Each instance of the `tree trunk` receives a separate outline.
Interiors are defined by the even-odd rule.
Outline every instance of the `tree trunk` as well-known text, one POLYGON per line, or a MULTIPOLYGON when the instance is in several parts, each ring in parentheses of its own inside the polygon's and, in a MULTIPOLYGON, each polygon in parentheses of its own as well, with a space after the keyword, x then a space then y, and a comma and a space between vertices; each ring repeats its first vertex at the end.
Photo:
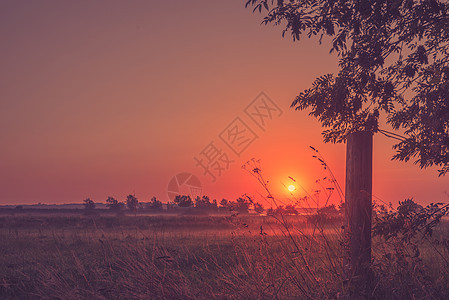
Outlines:
POLYGON ((347 255, 345 263, 347 278, 350 282, 351 287, 356 296, 368 296, 370 280, 371 244, 372 189, 372 162, 373 134, 369 131, 350 133, 347 138, 346 167, 345 210, 345 230, 347 242, 347 255))

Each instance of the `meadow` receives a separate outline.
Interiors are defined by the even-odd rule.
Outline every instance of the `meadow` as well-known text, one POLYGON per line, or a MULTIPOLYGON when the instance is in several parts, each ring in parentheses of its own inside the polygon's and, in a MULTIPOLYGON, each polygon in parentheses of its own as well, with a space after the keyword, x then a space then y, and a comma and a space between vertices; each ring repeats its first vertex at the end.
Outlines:
MULTIPOLYGON (((146 216, 121 216, 43 215, 0 215, 0 299, 347 299, 350 294, 350 285, 343 271, 344 244, 341 220, 315 220, 302 216, 277 217, 249 215, 193 216, 160 215, 146 216)), ((370 297, 374 299, 449 299, 449 224, 443 221, 430 238, 417 237, 413 242, 404 243, 399 239, 386 240, 382 237, 375 237, 373 241, 372 288, 370 297)))

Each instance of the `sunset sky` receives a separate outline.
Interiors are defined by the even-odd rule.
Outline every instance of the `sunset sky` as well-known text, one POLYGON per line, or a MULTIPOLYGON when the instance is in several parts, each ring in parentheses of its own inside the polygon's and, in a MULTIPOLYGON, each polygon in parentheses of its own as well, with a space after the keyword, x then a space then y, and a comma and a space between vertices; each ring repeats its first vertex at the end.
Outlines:
MULTIPOLYGON (((165 203, 168 199, 167 188, 172 177, 183 172, 194 174, 201 182, 203 193, 218 199, 224 198, 233 199, 245 193, 254 196, 264 205, 261 195, 266 194, 251 175, 240 167, 251 158, 260 159, 262 169, 272 191, 282 202, 289 203, 286 186, 294 183, 288 176, 300 183, 293 195, 300 197, 317 189, 316 180, 327 175, 308 145, 318 148, 334 172, 340 184, 344 188, 345 144, 323 144, 320 123, 305 111, 299 112, 290 109, 291 102, 298 93, 309 87, 316 77, 337 71, 337 57, 329 53, 329 47, 307 39, 295 42, 288 36, 282 39, 282 27, 261 26, 261 16, 244 7, 245 1, 175 0, 167 1, 23 1, 0 1, 0 61, 0 204, 67 203, 81 202, 88 196, 96 202, 104 202, 109 195, 123 201, 127 195, 134 193, 140 201, 148 201, 153 195, 165 203), (196 162, 211 142, 232 162, 214 182, 196 162), (277 108, 261 127, 245 113, 261 92, 265 93, 277 108), (237 154, 225 142, 227 132, 238 122, 250 129, 253 139, 245 145, 246 137, 242 139, 237 154)), ((412 163, 391 161, 393 140, 378 134, 374 138, 374 199, 392 203, 412 197, 421 203, 449 202, 449 175, 438 178, 437 168, 421 169, 412 163)))

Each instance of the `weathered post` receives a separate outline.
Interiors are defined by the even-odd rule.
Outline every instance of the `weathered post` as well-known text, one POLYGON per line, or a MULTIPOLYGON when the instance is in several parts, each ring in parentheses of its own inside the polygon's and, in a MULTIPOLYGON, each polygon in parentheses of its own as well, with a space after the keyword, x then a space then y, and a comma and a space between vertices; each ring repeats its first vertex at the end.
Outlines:
POLYGON ((372 190, 372 164, 373 136, 372 132, 367 131, 350 133, 347 138, 346 167, 345 202, 345 230, 347 241, 347 259, 345 263, 346 271, 352 287, 359 296, 368 293, 369 287, 371 252, 372 190))

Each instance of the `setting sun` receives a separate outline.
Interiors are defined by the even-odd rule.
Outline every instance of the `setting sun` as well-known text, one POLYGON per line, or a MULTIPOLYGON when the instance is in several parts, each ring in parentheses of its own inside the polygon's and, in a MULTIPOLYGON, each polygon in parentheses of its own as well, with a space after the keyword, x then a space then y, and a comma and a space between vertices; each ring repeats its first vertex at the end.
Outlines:
POLYGON ((293 185, 289 185, 291 186, 288 186, 288 190, 291 192, 295 191, 296 189, 297 188, 293 185))

